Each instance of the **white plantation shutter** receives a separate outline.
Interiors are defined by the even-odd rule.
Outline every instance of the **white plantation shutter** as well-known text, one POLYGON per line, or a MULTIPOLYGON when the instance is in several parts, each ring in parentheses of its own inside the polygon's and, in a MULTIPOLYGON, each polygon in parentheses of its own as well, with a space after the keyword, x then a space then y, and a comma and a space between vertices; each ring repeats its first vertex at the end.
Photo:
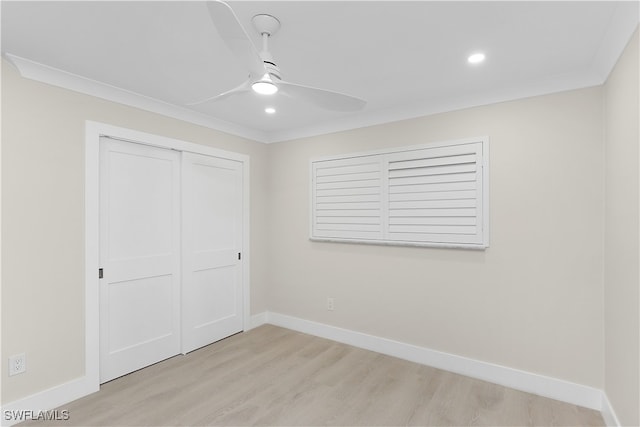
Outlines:
POLYGON ((392 151, 359 154, 348 158, 334 158, 312 161, 312 239, 402 245, 464 247, 485 249, 488 245, 488 138, 475 138, 465 140, 402 148, 392 151))
POLYGON ((336 160, 314 163, 312 167, 313 226, 312 234, 316 237, 335 238, 375 239, 382 239, 383 235, 382 217, 381 156, 367 156, 353 159, 336 160))
POLYGON ((482 209, 482 164, 478 161, 482 155, 482 142, 473 143, 403 152, 389 155, 388 169, 389 177, 388 181, 389 207, 388 221, 389 225, 387 239, 402 241, 473 244, 481 244, 483 238, 482 209))

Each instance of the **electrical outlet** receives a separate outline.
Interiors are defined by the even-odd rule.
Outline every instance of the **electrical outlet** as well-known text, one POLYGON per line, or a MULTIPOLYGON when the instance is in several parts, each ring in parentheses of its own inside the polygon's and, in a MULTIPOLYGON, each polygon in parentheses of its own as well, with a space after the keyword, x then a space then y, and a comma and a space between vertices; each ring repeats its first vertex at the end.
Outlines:
POLYGON ((9 376, 11 376, 23 373, 26 371, 26 356, 25 352, 20 354, 9 357, 9 376))
POLYGON ((334 311, 335 306, 334 305, 334 298, 330 297, 328 297, 327 300, 327 310, 330 311, 334 311))

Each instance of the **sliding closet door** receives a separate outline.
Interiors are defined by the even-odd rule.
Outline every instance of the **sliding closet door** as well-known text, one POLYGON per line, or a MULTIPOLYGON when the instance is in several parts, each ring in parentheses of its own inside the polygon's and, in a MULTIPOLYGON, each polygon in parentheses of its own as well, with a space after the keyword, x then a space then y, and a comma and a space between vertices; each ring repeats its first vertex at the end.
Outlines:
POLYGON ((241 257, 242 244, 243 166, 241 162, 183 152, 182 161, 182 177, 183 215, 182 219, 183 253, 183 280, 182 349, 185 353, 243 330, 242 262, 241 257))
POLYGON ((104 382, 178 354, 180 350, 180 155, 175 151, 103 138, 100 143, 100 265, 104 275, 100 282, 100 380, 104 382))

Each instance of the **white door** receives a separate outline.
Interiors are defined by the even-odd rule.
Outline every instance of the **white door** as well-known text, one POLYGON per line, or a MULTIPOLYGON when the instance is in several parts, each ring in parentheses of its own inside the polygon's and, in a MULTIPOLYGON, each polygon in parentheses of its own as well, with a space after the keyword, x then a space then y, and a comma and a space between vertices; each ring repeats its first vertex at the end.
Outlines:
POLYGON ((242 242, 243 166, 242 162, 183 152, 182 158, 182 178, 183 216, 182 220, 183 246, 183 258, 182 295, 183 299, 182 348, 183 354, 243 330, 242 262, 241 257, 242 242))
POLYGON ((100 144, 100 266, 103 270, 103 277, 100 281, 100 379, 102 383, 180 353, 180 154, 176 151, 102 138, 100 144))

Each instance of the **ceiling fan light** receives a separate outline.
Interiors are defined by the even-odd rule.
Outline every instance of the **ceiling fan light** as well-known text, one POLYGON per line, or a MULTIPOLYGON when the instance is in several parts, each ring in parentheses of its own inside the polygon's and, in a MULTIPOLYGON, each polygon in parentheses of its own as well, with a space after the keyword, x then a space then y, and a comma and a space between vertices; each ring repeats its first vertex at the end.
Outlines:
POLYGON ((263 95, 273 95, 278 91, 278 87, 274 84, 268 76, 264 76, 266 77, 254 83, 251 86, 252 90, 257 93, 263 95))

